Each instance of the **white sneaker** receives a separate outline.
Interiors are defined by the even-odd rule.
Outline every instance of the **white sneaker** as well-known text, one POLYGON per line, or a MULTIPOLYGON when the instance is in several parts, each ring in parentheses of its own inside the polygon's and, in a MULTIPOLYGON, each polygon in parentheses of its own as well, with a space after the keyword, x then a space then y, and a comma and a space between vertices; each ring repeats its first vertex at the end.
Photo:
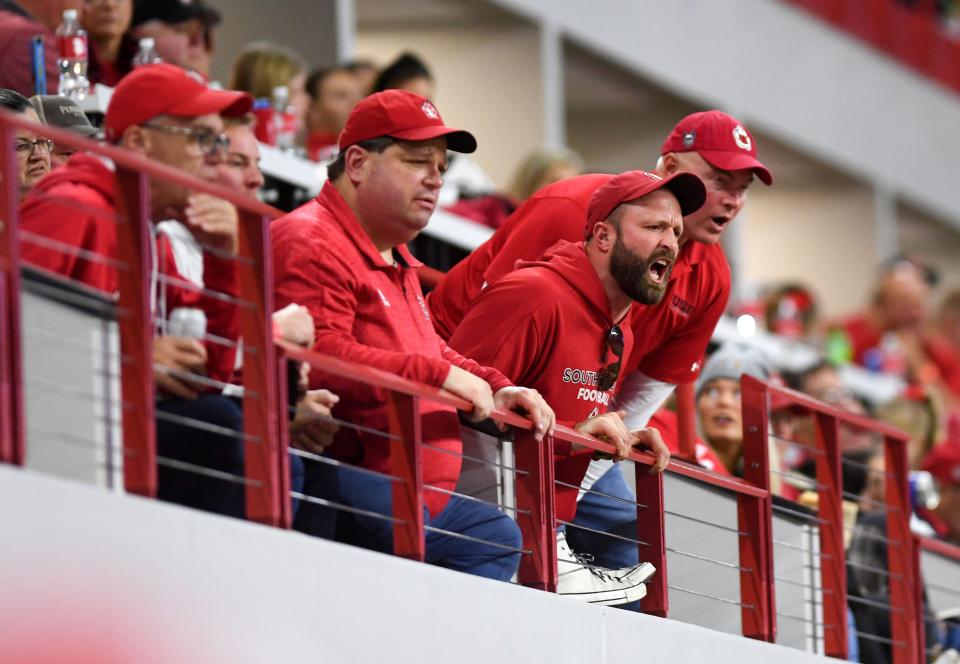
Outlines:
POLYGON ((646 595, 646 587, 644 581, 650 578, 656 570, 652 564, 645 562, 632 567, 613 569, 604 568, 592 564, 592 557, 573 552, 569 547, 564 532, 557 532, 558 574, 558 594, 582 600, 594 604, 615 606, 639 600, 646 595))

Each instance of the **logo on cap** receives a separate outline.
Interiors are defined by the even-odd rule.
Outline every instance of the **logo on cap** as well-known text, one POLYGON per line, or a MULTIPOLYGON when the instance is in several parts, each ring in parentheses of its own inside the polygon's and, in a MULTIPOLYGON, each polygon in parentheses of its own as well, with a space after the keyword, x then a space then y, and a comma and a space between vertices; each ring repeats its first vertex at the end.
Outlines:
POLYGON ((431 102, 426 101, 422 104, 421 109, 428 118, 432 120, 436 120, 440 117, 438 112, 431 102))
POLYGON ((696 136, 696 130, 691 130, 693 131, 686 132, 683 137, 683 144, 685 148, 689 148, 693 146, 696 136))
POLYGON ((733 138, 737 146, 745 150, 751 150, 752 145, 752 141, 748 133, 742 125, 737 125, 732 131, 733 138))

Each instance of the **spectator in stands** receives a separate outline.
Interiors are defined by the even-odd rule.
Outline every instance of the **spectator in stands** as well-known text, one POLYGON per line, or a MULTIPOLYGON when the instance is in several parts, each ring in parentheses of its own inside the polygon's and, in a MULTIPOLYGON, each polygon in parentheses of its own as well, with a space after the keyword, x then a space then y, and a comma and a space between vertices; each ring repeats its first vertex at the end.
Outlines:
POLYGON ((88 32, 89 44, 88 76, 91 85, 99 83, 113 88, 125 74, 132 70, 134 57, 138 50, 138 40, 129 32, 133 15, 133 0, 84 0, 81 21, 82 27, 88 32))
POLYGON ((514 174, 508 193, 519 205, 539 190, 558 181, 579 175, 583 172, 584 168, 583 162, 580 156, 571 150, 557 150, 541 148, 533 151, 524 158, 514 174))
POLYGON ((773 372, 770 361, 759 348, 729 343, 723 346, 707 359, 696 386, 696 402, 699 425, 704 439, 717 454, 727 470, 736 475, 742 475, 742 456, 743 434, 740 391, 741 375, 750 375, 761 380, 768 380, 773 372))
POLYGON ((356 59, 347 62, 342 66, 354 76, 358 89, 361 98, 365 97, 372 93, 374 84, 379 73, 379 69, 373 61, 366 59, 356 59))
MULTIPOLYGON (((632 304, 656 305, 665 294, 669 273, 677 253, 683 218, 701 207, 707 194, 699 177, 684 172, 665 179, 645 171, 631 171, 614 177, 591 197, 585 228, 586 243, 559 242, 537 262, 526 263, 485 289, 450 339, 451 348, 503 372, 511 381, 536 388, 553 407, 560 422, 583 432, 602 437, 617 446, 618 458, 624 458, 635 444, 650 447, 658 458, 654 470, 663 471, 670 455, 655 429, 628 430, 618 412, 608 412, 624 357, 629 356, 633 340, 629 319, 632 304)), ((651 564, 640 565, 636 547, 611 570, 587 566, 568 549, 564 532, 557 533, 560 568, 558 592, 596 604, 621 605, 645 596, 643 581, 656 571, 651 564)), ((576 511, 578 488, 593 455, 591 451, 562 450, 555 459, 556 489, 557 520, 570 522, 576 511)), ((629 540, 635 537, 636 508, 625 505, 624 526, 635 525, 631 533, 615 527, 612 532, 629 540)))
POLYGON ((325 161, 336 154, 338 138, 352 109, 362 97, 356 76, 343 66, 337 66, 313 72, 307 80, 306 88, 311 100, 305 119, 307 156, 314 161, 325 161))
POLYGON ((931 450, 946 439, 946 418, 943 402, 938 392, 930 387, 922 388, 916 387, 908 390, 902 395, 877 407, 876 412, 876 419, 889 424, 907 433, 910 437, 908 452, 909 465, 912 470, 919 470, 924 459, 931 450))
POLYGON ((798 340, 810 340, 817 328, 817 306, 816 299, 808 288, 796 283, 787 283, 777 287, 764 298, 764 326, 768 331, 781 337, 798 340))
MULTIPOLYGON (((174 218, 182 221, 205 251, 202 262, 204 293, 188 286, 190 276, 177 272, 171 244, 162 240, 157 241, 158 272, 154 274, 156 304, 154 314, 163 335, 154 337, 155 384, 162 397, 157 403, 157 437, 160 456, 179 462, 242 476, 243 467, 242 410, 214 386, 227 384, 233 372, 239 328, 235 305, 208 291, 236 296, 238 291, 236 262, 229 257, 237 251, 237 211, 230 203, 157 178, 151 178, 150 199, 154 220, 174 218), (184 423, 193 419, 220 429, 216 432, 184 423), (170 326, 179 320, 183 329, 178 335, 170 326)), ((221 115, 238 117, 250 111, 251 98, 243 93, 212 90, 182 69, 167 63, 141 67, 124 78, 115 90, 105 117, 106 138, 125 150, 169 164, 192 176, 212 177, 208 160, 225 147, 221 115)), ((21 228, 80 251, 54 251, 48 244, 22 243, 24 260, 114 294, 118 275, 108 259, 117 259, 115 220, 116 183, 113 169, 97 157, 80 152, 43 182, 21 206, 21 228)), ((244 516, 244 485, 210 478, 163 464, 160 468, 159 497, 223 514, 244 516)))
POLYGON ((391 63, 382 69, 373 84, 373 93, 391 89, 397 89, 406 90, 430 100, 435 96, 435 81, 425 62, 418 56, 410 52, 404 52, 391 63))
MULTIPOLYGON (((51 171, 50 156, 53 144, 49 138, 41 137, 26 129, 19 128, 15 129, 15 150, 19 193, 22 198, 44 177, 51 171)), ((40 123, 38 116, 27 98, 13 90, 0 89, 0 108, 19 114, 32 121, 40 123)))
POLYGON ((229 140, 229 147, 218 164, 218 180, 238 192, 255 198, 265 181, 259 166, 261 157, 259 147, 253 128, 255 122, 254 115, 250 114, 239 118, 224 119, 224 133, 229 140))
POLYGON ((264 42, 258 42, 247 45, 234 64, 229 88, 247 92, 255 98, 272 98, 275 87, 287 86, 289 94, 289 104, 294 107, 297 117, 303 119, 310 104, 310 98, 306 89, 306 64, 302 58, 294 52, 284 47, 264 42))
POLYGON ((137 40, 144 37, 154 38, 157 53, 164 62, 195 71, 205 78, 209 75, 210 50, 213 43, 208 44, 205 34, 205 26, 211 27, 221 21, 220 13, 200 0, 185 2, 178 0, 150 0, 136 3, 132 24, 132 33, 137 40))
POLYGON ((46 89, 38 92, 57 89, 59 78, 57 58, 57 43, 54 31, 61 22, 63 10, 80 8, 83 0, 1 0, 0 5, 0 63, 0 88, 13 90, 25 96, 37 94, 33 74, 31 41, 39 34, 44 40, 44 65, 46 89))
MULTIPOLYGON (((502 374, 458 355, 443 344, 432 329, 415 270, 419 265, 405 246, 427 223, 434 209, 449 149, 471 152, 477 146, 472 134, 445 126, 436 108, 426 99, 404 91, 389 91, 368 97, 355 107, 340 138, 340 154, 328 170, 328 180, 318 198, 271 224, 277 305, 298 301, 310 308, 317 329, 316 348, 329 355, 374 366, 425 384, 445 388, 473 404, 472 418, 485 419, 495 407, 528 412, 539 438, 553 428, 553 413, 536 392, 513 386, 502 374)), ((427 533, 426 560, 435 564, 501 580, 511 579, 518 566, 519 531, 513 521, 492 507, 449 495, 459 477, 461 444, 457 416, 451 408, 426 399, 419 404, 423 424, 423 483, 441 490, 424 492, 425 519, 433 527, 495 544, 490 546, 433 531, 427 533)), ((312 373, 311 387, 325 386, 342 396, 337 415, 360 427, 342 429, 328 452, 335 459, 386 472, 391 443, 375 433, 388 428, 388 405, 384 391, 356 383, 349 376, 312 373)), ((344 467, 334 468, 335 481, 331 482, 329 465, 308 462, 306 493, 370 513, 391 514, 391 482, 344 467)), ((354 512, 340 513, 337 525, 338 539, 382 551, 393 551, 391 522, 354 512)), ((297 526, 312 533, 316 512, 325 509, 312 505, 298 514, 297 526)))
POLYGON ((955 397, 960 399, 960 359, 944 341, 930 334, 927 329, 930 289, 928 273, 923 266, 909 259, 902 259, 895 262, 880 275, 870 305, 864 313, 852 316, 840 322, 836 327, 846 334, 855 362, 870 369, 898 376, 915 385, 934 385, 955 397))
MULTIPOLYGON (((730 294, 730 271, 718 240, 746 203, 747 191, 755 176, 768 185, 773 178, 757 157, 756 142, 740 122, 718 110, 688 115, 676 125, 663 144, 657 170, 662 177, 684 170, 698 175, 707 185, 708 197, 703 209, 685 219, 680 252, 671 272, 671 293, 659 306, 637 307, 630 319, 634 334, 634 352, 628 357, 615 408, 627 411, 626 422, 631 429, 642 428, 678 383, 693 381, 699 372, 704 351, 730 294)), ((611 179, 612 175, 584 175, 552 184, 528 199, 493 236, 449 272, 427 299, 433 322, 441 337, 448 339, 482 289, 513 269, 518 260, 534 260, 559 240, 578 241, 582 236, 583 222, 591 195, 611 179)), ((597 486, 597 493, 582 494, 581 500, 604 500, 599 493, 635 500, 620 473, 609 473, 608 482, 597 486)), ((587 489, 613 469, 608 461, 593 463, 582 488, 587 489)), ((608 500, 610 509, 619 501, 608 500)))
POLYGON ((922 513, 923 518, 933 527, 939 537, 960 546, 960 441, 952 440, 935 447, 923 463, 923 469, 931 473, 936 481, 939 491, 939 505, 933 510, 928 510, 922 513))
POLYGON ((960 355, 960 287, 948 293, 942 302, 934 322, 934 333, 938 335, 948 344, 955 354, 960 355))
MULTIPOLYGON (((95 138, 99 132, 89 121, 77 102, 72 99, 55 95, 31 96, 30 102, 42 124, 65 129, 88 138, 95 138)), ((77 150, 61 143, 54 142, 50 156, 51 168, 62 166, 77 150)))

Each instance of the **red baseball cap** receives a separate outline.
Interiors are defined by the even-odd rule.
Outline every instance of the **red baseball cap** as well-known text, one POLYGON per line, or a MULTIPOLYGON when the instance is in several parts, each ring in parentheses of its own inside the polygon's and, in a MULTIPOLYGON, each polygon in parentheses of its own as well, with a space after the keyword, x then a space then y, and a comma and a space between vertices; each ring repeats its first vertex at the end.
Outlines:
POLYGON ((625 202, 636 200, 664 187, 675 195, 680 204, 681 212, 684 217, 700 209, 706 200, 706 187, 698 176, 689 172, 679 172, 665 178, 655 173, 634 169, 617 175, 596 190, 590 198, 587 211, 586 237, 589 238, 596 224, 607 219, 616 207, 625 202))
POLYGON ((159 115, 169 115, 179 117, 194 117, 215 113, 228 117, 239 117, 250 111, 252 104, 252 97, 245 92, 210 89, 199 75, 170 64, 154 64, 139 67, 125 76, 115 88, 106 113, 104 124, 107 141, 117 141, 128 127, 141 124, 159 115))
POLYGON ((339 148, 342 153, 347 147, 362 141, 385 136, 408 141, 424 141, 444 136, 448 141, 448 149, 463 153, 471 153, 476 150, 477 144, 475 137, 467 131, 446 127, 436 108, 429 100, 405 90, 390 89, 366 97, 354 107, 339 138, 339 148))
POLYGON ((696 151, 714 167, 729 171, 752 169, 760 180, 767 185, 772 184, 772 176, 768 169, 759 161, 754 139, 744 126, 736 119, 718 110, 712 110, 690 114, 682 119, 674 128, 663 144, 661 154, 696 151))
POLYGON ((928 454, 922 465, 923 470, 929 471, 941 486, 960 485, 960 444, 953 442, 946 442, 935 446, 928 454))

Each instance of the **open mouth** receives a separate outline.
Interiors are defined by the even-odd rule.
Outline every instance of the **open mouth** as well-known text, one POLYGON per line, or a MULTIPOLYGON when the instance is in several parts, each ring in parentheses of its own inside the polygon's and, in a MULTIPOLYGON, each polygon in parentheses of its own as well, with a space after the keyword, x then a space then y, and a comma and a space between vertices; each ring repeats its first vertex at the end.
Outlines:
POLYGON ((732 425, 735 423, 733 418, 729 416, 725 415, 717 415, 712 418, 714 424, 719 427, 724 427, 732 425))
POLYGON ((711 220, 717 231, 722 231, 729 222, 731 218, 722 216, 716 216, 711 218, 711 220))
POLYGON ((660 284, 664 283, 669 274, 673 261, 667 258, 660 258, 653 261, 648 268, 648 272, 651 278, 655 283, 660 284))

